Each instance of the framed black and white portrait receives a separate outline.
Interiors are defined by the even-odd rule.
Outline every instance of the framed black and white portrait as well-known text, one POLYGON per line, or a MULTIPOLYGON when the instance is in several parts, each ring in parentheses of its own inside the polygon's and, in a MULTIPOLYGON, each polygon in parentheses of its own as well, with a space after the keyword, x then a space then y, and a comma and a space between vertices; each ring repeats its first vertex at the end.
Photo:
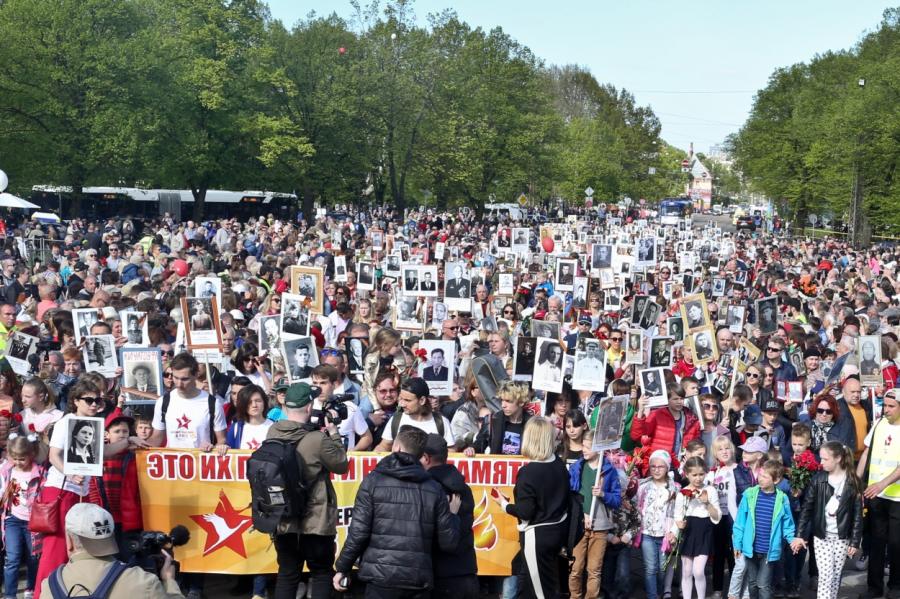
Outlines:
POLYGON ((348 337, 344 339, 347 359, 347 368, 351 375, 364 375, 364 359, 368 350, 369 338, 352 338, 348 337))
POLYGON ((712 297, 722 297, 725 295, 726 287, 726 278, 713 278, 712 283, 712 297))
POLYGON ((675 341, 671 336, 664 337, 653 337, 650 341, 649 367, 653 368, 668 368, 672 366, 673 360, 673 349, 675 341))
POLYGON ((573 291, 574 281, 577 269, 577 260, 561 259, 556 261, 556 272, 554 289, 560 291, 573 291))
POLYGON ((418 365, 418 373, 427 383, 431 394, 435 396, 450 396, 452 389, 452 383, 455 375, 456 347, 454 341, 436 340, 420 340, 419 348, 425 350, 426 359, 418 365))
POLYGON ((83 339, 89 335, 91 326, 100 320, 99 310, 95 308, 82 308, 72 310, 76 346, 80 346, 83 339))
POLYGON ((611 244, 592 244, 591 261, 591 270, 595 272, 605 268, 612 268, 612 261, 613 249, 611 244))
POLYGON ((688 340, 690 349, 692 353, 694 365, 707 364, 712 362, 718 360, 718 350, 715 338, 714 330, 712 326, 707 326, 690 333, 688 340))
POLYGON ((300 337, 293 339, 284 339, 282 344, 283 348, 282 353, 285 359, 289 377, 291 383, 298 382, 309 377, 313 368, 319 364, 318 357, 314 340, 310 337, 300 337))
POLYGON ((215 296, 207 298, 197 298, 193 297, 181 299, 183 321, 185 325, 186 341, 189 349, 213 349, 222 347, 221 322, 218 312, 218 302, 215 296))
POLYGON ((520 336, 516 338, 513 369, 513 380, 524 381, 532 381, 535 364, 537 347, 537 339, 533 337, 520 336))
POLYGON ((339 256, 335 256, 334 261, 334 281, 342 283, 347 281, 347 271, 346 256, 341 255, 339 256))
POLYGON ((285 337, 309 336, 310 318, 310 313, 303 296, 291 293, 283 293, 281 305, 281 331, 285 337))
POLYGON ((218 305, 221 305, 221 297, 222 283, 218 276, 200 276, 195 279, 194 286, 194 297, 205 298, 216 297, 218 305))
POLYGON ((575 277, 574 282, 572 296, 572 307, 578 309, 584 309, 587 305, 587 297, 589 286, 589 279, 586 277, 575 277))
POLYGON ((667 333, 674 341, 679 342, 684 341, 684 326, 683 319, 679 316, 667 318, 667 333))
POLYGON ((7 341, 6 356, 7 360, 15 373, 26 378, 31 372, 31 365, 29 361, 29 357, 36 352, 39 338, 34 336, 28 335, 19 331, 14 331, 7 341))
MULTIPOLYGON (((280 350, 282 338, 282 314, 274 314, 276 315, 260 316, 259 320, 258 343, 260 353, 280 350)), ((306 333, 296 333, 300 335, 308 334, 308 330, 306 333)))
POLYGON ((663 368, 648 368, 640 371, 640 380, 642 396, 646 398, 650 408, 659 407, 667 404, 664 370, 663 368))
POLYGON ((152 405, 162 394, 164 390, 162 376, 162 356, 160 348, 122 348, 121 353, 122 367, 123 371, 121 381, 122 390, 126 395, 126 405, 152 405))
POLYGON ((772 296, 765 298, 756 300, 756 312, 757 324, 763 336, 775 333, 778 329, 778 323, 779 319, 778 310, 778 300, 777 296, 772 296))
POLYGON ((710 325, 710 320, 705 296, 701 294, 696 294, 684 298, 681 304, 681 310, 686 330, 691 331, 710 325))
POLYGON ((472 294, 471 285, 471 281, 464 262, 455 262, 447 264, 445 271, 444 294, 444 301, 450 310, 465 312, 470 311, 472 294))
POLYGON ((743 305, 728 305, 726 313, 726 324, 731 332, 735 334, 742 334, 746 311, 746 307, 743 305))
POLYGON ((597 339, 583 337, 578 340, 574 356, 575 360, 572 381, 572 388, 577 390, 604 391, 606 380, 606 354, 597 339))
POLYGON ((120 315, 122 326, 122 335, 126 337, 126 342, 125 347, 144 347, 149 346, 149 327, 147 315, 143 312, 133 311, 122 311, 120 315))
POLYGON ((532 388, 549 392, 558 393, 562 392, 563 378, 563 360, 565 353, 558 339, 537 338, 537 358, 535 362, 532 383, 532 388))
POLYGON ((370 291, 375 289, 375 272, 374 263, 370 261, 359 261, 357 265, 357 289, 370 291))
POLYGON ((108 378, 114 378, 118 367, 118 359, 115 344, 115 338, 110 334, 104 335, 90 335, 86 338, 82 349, 86 372, 97 372, 108 378))
POLYGON ((640 365, 644 363, 643 346, 643 341, 644 337, 642 331, 638 329, 629 329, 624 333, 625 347, 625 365, 629 364, 640 365))
POLYGON ((542 337, 556 339, 560 339, 560 323, 534 319, 530 321, 531 327, 531 334, 535 337, 542 337))

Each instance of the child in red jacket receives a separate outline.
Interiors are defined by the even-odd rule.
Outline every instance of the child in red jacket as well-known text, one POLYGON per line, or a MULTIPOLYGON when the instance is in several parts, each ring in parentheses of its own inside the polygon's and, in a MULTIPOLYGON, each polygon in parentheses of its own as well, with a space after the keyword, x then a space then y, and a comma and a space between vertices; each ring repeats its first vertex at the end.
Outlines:
MULTIPOLYGON (((138 535, 143 529, 140 495, 135 457, 133 451, 124 451, 116 456, 104 459, 103 477, 91 477, 90 501, 105 508, 113 515, 117 542, 120 552, 118 557, 127 563, 132 554, 128 549, 128 540, 138 535)), ((115 443, 133 436, 134 419, 116 410, 105 419, 106 443, 115 443)))

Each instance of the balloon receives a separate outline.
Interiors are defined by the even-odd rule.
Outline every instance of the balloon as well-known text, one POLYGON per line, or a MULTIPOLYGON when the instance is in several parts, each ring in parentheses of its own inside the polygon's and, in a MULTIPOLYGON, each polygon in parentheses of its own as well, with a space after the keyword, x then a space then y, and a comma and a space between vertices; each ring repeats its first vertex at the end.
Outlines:
POLYGON ((2 192, 6 190, 8 185, 8 177, 4 171, 0 170, 0 192, 2 192))
POLYGON ((546 237, 541 240, 542 247, 546 253, 552 253, 555 246, 554 241, 551 237, 546 237))
POLYGON ((189 271, 189 267, 186 261, 179 259, 175 259, 172 264, 172 270, 177 274, 182 277, 186 276, 189 271))
POLYGON ((345 54, 346 50, 346 48, 344 47, 340 47, 338 50, 341 55, 345 54))

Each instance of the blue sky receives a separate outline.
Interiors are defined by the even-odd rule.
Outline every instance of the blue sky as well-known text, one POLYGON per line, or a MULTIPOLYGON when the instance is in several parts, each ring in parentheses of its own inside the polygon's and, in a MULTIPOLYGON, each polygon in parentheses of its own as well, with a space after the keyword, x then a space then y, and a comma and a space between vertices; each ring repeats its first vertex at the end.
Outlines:
MULTIPOLYGON (((663 123, 663 139, 684 150, 692 140, 696 151, 704 152, 740 127, 749 113, 755 91, 765 86, 768 78, 776 68, 808 60, 818 53, 851 48, 867 30, 876 29, 890 3, 871 0, 714 0, 683 2, 668 0, 610 0, 549 2, 545 0, 417 0, 414 9, 418 22, 423 25, 427 14, 451 7, 469 24, 487 29, 499 26, 549 64, 578 64, 589 68, 598 80, 633 92, 639 104, 651 106, 663 123)), ((267 0, 273 16, 290 26, 313 11, 322 16, 334 12, 348 19, 354 13, 346 0, 267 0)))

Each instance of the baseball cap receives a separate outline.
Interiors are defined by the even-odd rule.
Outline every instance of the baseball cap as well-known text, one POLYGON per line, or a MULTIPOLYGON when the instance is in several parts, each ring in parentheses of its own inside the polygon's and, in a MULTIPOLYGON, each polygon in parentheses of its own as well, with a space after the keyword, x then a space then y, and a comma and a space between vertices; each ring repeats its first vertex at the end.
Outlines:
POLYGON ((112 515, 104 509, 92 503, 77 503, 67 513, 65 519, 65 531, 77 537, 88 554, 95 557, 103 557, 118 554, 118 548, 114 535, 115 524, 112 515))
POLYGON ((297 383, 288 387, 285 399, 285 406, 291 408, 302 408, 311 403, 315 397, 319 394, 318 389, 313 387, 306 383, 297 383))
POLYGON ((762 422, 762 413, 759 406, 754 404, 750 404, 744 409, 743 416, 745 424, 752 425, 760 425, 762 422))
POLYGON ((291 386, 287 378, 282 377, 278 379, 272 389, 277 392, 285 391, 291 386))
POLYGON ((740 449, 747 452, 754 452, 763 453, 768 450, 767 442, 761 437, 754 436, 747 439, 744 444, 740 445, 740 449))
POLYGON ((127 421, 129 428, 133 426, 136 420, 132 417, 117 410, 108 415, 105 420, 104 424, 106 429, 110 428, 112 426, 116 423, 122 421, 127 421))
POLYGON ((404 383, 403 387, 414 394, 418 398, 427 397, 431 394, 428 386, 424 379, 420 377, 411 377, 404 383))
MULTIPOLYGON (((760 410, 763 412, 780 412, 780 403, 775 397, 769 396, 761 403, 760 410)), ((745 421, 746 419, 746 408, 745 410, 745 421)))
POLYGON ((591 316, 586 314, 583 314, 579 317, 578 322, 580 324, 588 324, 588 325, 592 324, 592 320, 591 316))
POLYGON ((86 271, 87 270, 87 266, 84 262, 78 261, 73 269, 75 273, 76 272, 86 271))

